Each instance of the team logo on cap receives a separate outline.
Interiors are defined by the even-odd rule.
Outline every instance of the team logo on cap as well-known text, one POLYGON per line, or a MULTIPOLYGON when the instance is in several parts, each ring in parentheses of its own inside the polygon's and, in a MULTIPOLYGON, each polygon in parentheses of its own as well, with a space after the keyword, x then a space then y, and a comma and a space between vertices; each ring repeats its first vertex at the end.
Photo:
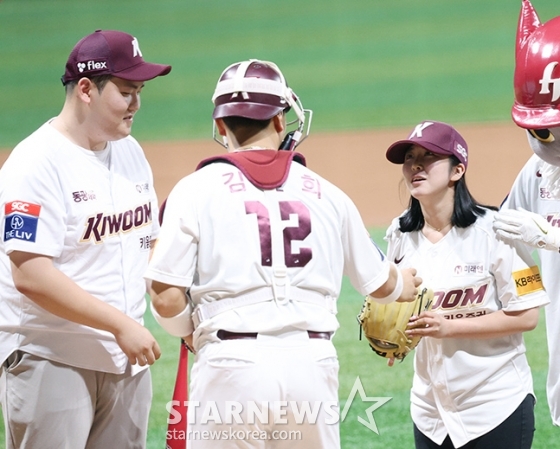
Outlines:
POLYGON ((139 45, 137 38, 134 38, 132 42, 133 50, 133 57, 139 56, 141 57, 143 56, 141 51, 139 45))
POLYGON ((423 130, 428 127, 434 124, 432 123, 434 122, 424 122, 422 123, 417 125, 410 135, 408 139, 418 138, 422 138, 423 136, 423 130))

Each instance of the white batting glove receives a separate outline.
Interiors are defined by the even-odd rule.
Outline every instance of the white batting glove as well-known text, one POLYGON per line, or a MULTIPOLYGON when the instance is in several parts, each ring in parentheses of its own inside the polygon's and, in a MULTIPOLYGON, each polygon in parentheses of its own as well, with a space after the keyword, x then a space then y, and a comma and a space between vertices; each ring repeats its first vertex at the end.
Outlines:
POLYGON ((493 224, 493 228, 499 237, 507 241, 515 240, 523 242, 536 248, 557 251, 558 253, 560 246, 560 229, 554 227, 542 216, 528 211, 521 208, 516 210, 510 209, 502 209, 495 217, 493 224))

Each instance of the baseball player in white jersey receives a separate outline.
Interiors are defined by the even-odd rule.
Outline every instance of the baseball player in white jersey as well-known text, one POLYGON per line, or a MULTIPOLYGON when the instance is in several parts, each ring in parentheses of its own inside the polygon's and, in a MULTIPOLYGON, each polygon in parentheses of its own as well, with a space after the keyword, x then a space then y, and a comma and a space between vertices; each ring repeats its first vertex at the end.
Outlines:
POLYGON ((403 164, 403 176, 411 195, 410 207, 387 230, 388 256, 402 267, 415 266, 425 285, 435 290, 433 309, 411 319, 409 334, 423 336, 415 352, 413 385, 411 392, 411 413, 414 424, 416 448, 531 448, 534 429, 534 397, 531 372, 525 354, 522 332, 533 329, 538 323, 538 308, 548 303, 548 298, 542 286, 538 266, 528 266, 511 246, 496 238, 492 225, 496 209, 478 204, 468 191, 464 176, 468 163, 468 147, 461 135, 449 124, 433 121, 425 121, 416 126, 409 138, 395 143, 388 148, 387 157, 392 163, 403 164))
POLYGON ((70 54, 62 80, 66 90, 66 99, 61 112, 16 146, 0 171, 0 195, 2 232, 0 258, 1 307, 0 322, 1 400, 5 423, 7 448, 143 448, 145 444, 151 396, 151 382, 148 368, 160 355, 159 346, 149 331, 143 327, 146 287, 143 274, 147 266, 151 242, 159 233, 157 200, 154 190, 151 170, 138 142, 129 135, 133 119, 140 106, 140 92, 145 81, 169 73, 172 67, 144 62, 137 40, 126 32, 98 30, 80 40, 70 54))
POLYGON ((560 117, 558 87, 560 55, 560 16, 542 24, 530 1, 524 0, 518 28, 514 82, 515 88, 515 100, 512 110, 512 116, 515 123, 526 130, 530 146, 535 153, 521 170, 494 224, 497 233, 506 240, 514 243, 526 260, 530 261, 532 249, 537 248, 543 276, 543 283, 552 302, 545 309, 546 327, 549 357, 549 366, 547 382, 547 396, 553 424, 560 427, 560 325, 560 279, 558 274, 560 269, 560 221, 560 117))
POLYGON ((342 191, 306 167, 303 155, 277 148, 293 149, 309 131, 310 111, 304 110, 277 66, 270 62, 251 60, 230 65, 221 75, 213 98, 216 129, 225 139, 229 153, 202 161, 196 172, 179 181, 166 201, 162 230, 146 275, 157 294, 153 299, 154 314, 163 327, 175 336, 187 337, 194 331, 193 345, 197 353, 191 376, 187 448, 194 448, 320 448, 340 448, 338 425, 338 360, 331 338, 337 329, 336 306, 343 274, 348 275, 353 286, 363 294, 370 293, 380 301, 413 300, 420 281, 412 268, 399 272, 370 239, 355 205, 342 191), (298 119, 298 129, 282 142, 286 129, 286 114, 291 109, 298 119), (204 432, 217 432, 204 440, 204 432))

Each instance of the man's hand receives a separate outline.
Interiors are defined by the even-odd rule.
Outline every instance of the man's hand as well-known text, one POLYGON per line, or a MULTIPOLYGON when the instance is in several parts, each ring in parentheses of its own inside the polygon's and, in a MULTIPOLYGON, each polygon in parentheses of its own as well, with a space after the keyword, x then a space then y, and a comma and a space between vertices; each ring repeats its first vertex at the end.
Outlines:
POLYGON ((137 363, 141 366, 147 365, 152 365, 161 355, 161 351, 157 342, 148 329, 147 329, 129 317, 125 317, 122 324, 114 334, 118 344, 128 358, 129 362, 133 365, 137 363))
POLYGON ((422 278, 416 276, 417 270, 413 268, 405 268, 400 270, 403 278, 403 290, 400 296, 396 301, 399 302, 411 302, 416 300, 418 292, 418 287, 423 283, 422 278))
POLYGON ((502 209, 496 216, 493 225, 494 230, 498 236, 506 241, 521 241, 535 248, 551 250, 559 252, 560 246, 560 229, 554 227, 542 216, 520 208, 516 210, 510 209, 502 209))

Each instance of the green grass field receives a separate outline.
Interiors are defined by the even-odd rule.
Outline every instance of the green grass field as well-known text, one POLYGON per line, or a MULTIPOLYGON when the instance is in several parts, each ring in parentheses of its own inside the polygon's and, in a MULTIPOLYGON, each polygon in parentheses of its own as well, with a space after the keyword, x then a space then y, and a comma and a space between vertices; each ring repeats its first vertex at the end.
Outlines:
MULTIPOLYGON (((452 122, 509 121, 513 94, 514 41, 521 1, 450 0, 408 0, 390 1, 368 0, 283 0, 206 0, 95 0, 3 0, 0 6, 0 148, 9 148, 59 111, 63 101, 63 91, 60 80, 69 51, 81 37, 99 28, 123 30, 137 36, 146 60, 172 64, 171 75, 149 82, 143 93, 144 106, 135 120, 135 136, 141 140, 177 140, 207 137, 211 129, 211 96, 220 73, 230 63, 250 58, 266 59, 278 63, 306 107, 315 110, 313 131, 330 131, 412 125, 425 117, 452 122)), ((557 0, 533 0, 543 22, 560 13, 557 0)))

